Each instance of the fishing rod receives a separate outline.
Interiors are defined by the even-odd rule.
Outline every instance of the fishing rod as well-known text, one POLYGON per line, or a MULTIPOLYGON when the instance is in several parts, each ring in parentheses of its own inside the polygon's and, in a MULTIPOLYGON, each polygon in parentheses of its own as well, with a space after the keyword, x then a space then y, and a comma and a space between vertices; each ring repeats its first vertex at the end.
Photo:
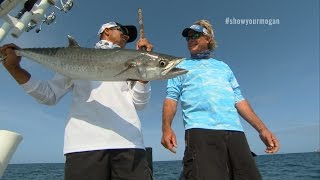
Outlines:
MULTIPOLYGON (((143 23, 142 10, 141 8, 138 8, 138 15, 139 25, 139 29, 140 39, 144 38, 144 27, 143 23)), ((139 49, 143 50, 146 50, 146 47, 144 46, 139 49)))

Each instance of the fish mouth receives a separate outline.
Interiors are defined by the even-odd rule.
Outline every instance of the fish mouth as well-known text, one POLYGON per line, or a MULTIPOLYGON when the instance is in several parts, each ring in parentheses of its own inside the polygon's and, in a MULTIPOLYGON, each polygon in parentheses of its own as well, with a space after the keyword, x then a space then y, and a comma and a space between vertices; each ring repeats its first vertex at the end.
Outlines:
POLYGON ((181 68, 174 68, 176 67, 173 68, 166 74, 165 75, 166 78, 172 78, 180 75, 185 74, 189 71, 181 68))
POLYGON ((184 60, 186 59, 184 58, 180 58, 178 59, 172 60, 168 66, 161 72, 161 75, 165 76, 166 75, 174 69, 174 72, 178 72, 180 70, 178 69, 183 70, 179 68, 176 68, 176 66, 184 60))
POLYGON ((175 66, 176 66, 181 62, 186 59, 184 58, 178 58, 180 59, 176 59, 171 62, 173 63, 169 63, 171 64, 161 72, 161 75, 167 77, 165 78, 170 78, 180 75, 187 73, 188 71, 184 69, 180 68, 176 68, 175 66))

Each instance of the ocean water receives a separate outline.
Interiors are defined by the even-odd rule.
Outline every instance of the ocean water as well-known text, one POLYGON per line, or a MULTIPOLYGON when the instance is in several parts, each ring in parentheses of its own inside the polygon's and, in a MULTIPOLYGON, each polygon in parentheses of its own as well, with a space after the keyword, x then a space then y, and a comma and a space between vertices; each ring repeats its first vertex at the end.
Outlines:
MULTIPOLYGON (((299 153, 285 154, 265 155, 257 156, 255 157, 257 165, 261 173, 264 180, 320 180, 320 153, 299 153)), ((4 175, 2 179, 5 180, 63 180, 64 164, 60 163, 55 164, 51 163, 49 164, 10 164, 6 170, 4 175)), ((154 180, 174 180, 178 179, 182 166, 181 161, 159 161, 153 163, 153 170, 154 180)))

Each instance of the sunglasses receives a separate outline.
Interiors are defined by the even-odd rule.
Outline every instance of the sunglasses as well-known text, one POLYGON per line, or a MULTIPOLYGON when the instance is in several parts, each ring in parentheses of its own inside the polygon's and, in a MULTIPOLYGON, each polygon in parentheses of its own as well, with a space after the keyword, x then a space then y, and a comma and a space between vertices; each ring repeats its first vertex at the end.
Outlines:
POLYGON ((199 39, 202 35, 202 33, 195 33, 191 35, 186 37, 186 41, 189 41, 191 39, 199 39))
POLYGON ((121 32, 125 35, 129 35, 128 34, 127 30, 118 26, 110 28, 112 30, 117 30, 121 32))

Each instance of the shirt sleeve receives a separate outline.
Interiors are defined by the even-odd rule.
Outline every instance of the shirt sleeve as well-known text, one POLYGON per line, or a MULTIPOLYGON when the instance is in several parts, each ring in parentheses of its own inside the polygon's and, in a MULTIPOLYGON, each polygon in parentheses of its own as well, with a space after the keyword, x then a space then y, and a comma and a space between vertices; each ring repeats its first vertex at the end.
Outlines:
POLYGON ((33 97, 39 102, 43 104, 49 105, 53 105, 59 102, 60 99, 72 88, 73 84, 72 80, 71 79, 61 75, 57 73, 53 78, 53 79, 47 81, 41 80, 35 80, 31 78, 29 81, 24 84, 21 85, 24 90, 33 97))
POLYGON ((166 98, 171 99, 177 101, 179 101, 180 96, 181 92, 181 82, 180 77, 176 77, 176 78, 169 79, 167 82, 167 94, 166 98))
POLYGON ((149 82, 145 84, 141 83, 137 81, 136 81, 133 86, 132 89, 132 97, 134 105, 137 110, 141 110, 142 109, 146 106, 149 101, 151 94, 151 87, 150 82, 149 82))
POLYGON ((244 100, 244 96, 243 98, 241 91, 239 87, 240 86, 237 81, 234 75, 234 74, 230 68, 229 67, 230 71, 230 76, 229 81, 233 90, 234 94, 235 103, 237 103, 243 100, 244 100))

